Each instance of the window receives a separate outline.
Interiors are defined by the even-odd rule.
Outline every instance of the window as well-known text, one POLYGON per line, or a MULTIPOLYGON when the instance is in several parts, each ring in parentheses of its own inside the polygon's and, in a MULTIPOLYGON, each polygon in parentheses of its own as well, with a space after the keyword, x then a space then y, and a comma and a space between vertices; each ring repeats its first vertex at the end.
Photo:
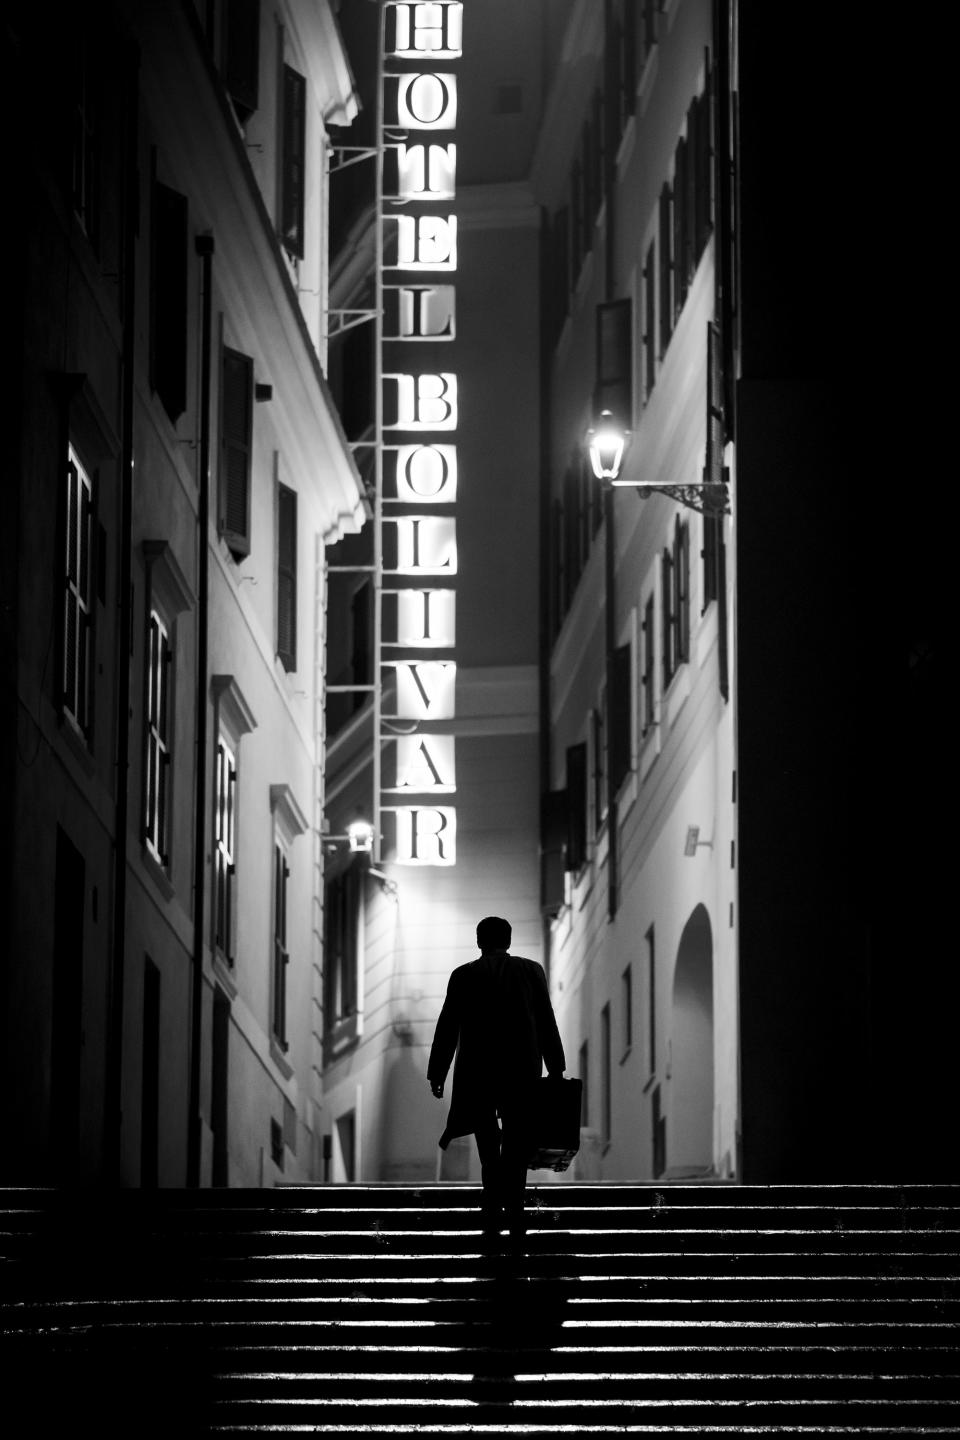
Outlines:
POLYGON ((281 483, 278 487, 277 520, 277 654, 285 670, 295 672, 297 663, 297 493, 281 483))
POLYGON ((349 1043, 359 1032, 355 1023, 359 1006, 359 959, 363 872, 354 860, 347 868, 328 882, 325 893, 324 932, 324 1026, 329 1045, 335 1053, 340 1044, 349 1043))
POLYGON ((236 871, 235 854, 235 832, 237 775, 236 754, 222 733, 217 742, 215 793, 215 866, 214 889, 215 937, 216 949, 232 967, 234 961, 234 879, 236 871))
POLYGON ((102 122, 100 100, 101 91, 96 68, 97 40, 83 29, 77 40, 79 50, 71 69, 73 85, 71 177, 72 209, 95 251, 99 245, 100 196, 100 158, 102 138, 102 122))
POLYGON ((224 346, 221 365, 221 452, 219 498, 219 529, 235 559, 239 561, 250 552, 250 482, 252 438, 253 368, 252 358, 224 346))
POLYGON ((643 735, 647 734, 655 724, 655 604, 652 593, 647 599, 644 610, 641 634, 642 660, 641 695, 641 727, 643 735))
POLYGON ((690 616, 689 610, 689 529, 686 522, 681 523, 678 517, 676 522, 672 549, 665 547, 662 558, 662 641, 663 683, 665 690, 680 665, 689 659, 690 616))
POLYGON ((93 619, 93 483, 72 445, 68 449, 66 484, 64 498, 64 584, 62 626, 62 644, 61 701, 64 711, 75 723, 85 738, 89 740, 92 721, 93 619))
POLYGON ((141 1082, 140 1188, 155 1188, 158 1182, 160 1063, 161 976, 158 968, 147 955, 144 962, 143 982, 141 1082))
POLYGON ((187 374, 187 326, 188 282, 187 249, 188 217, 186 197, 155 181, 152 194, 150 321, 150 381, 174 424, 186 408, 187 374))
POLYGON ((224 0, 222 16, 222 66, 223 80, 241 124, 257 109, 259 83, 259 0, 224 0))
POLYGON ((601 1061, 602 1065, 601 1122, 601 1135, 605 1145, 610 1143, 612 1130, 611 1062, 611 1023, 610 1006, 608 1002, 601 1011, 601 1061))
POLYGON ((659 272, 659 351, 661 360, 668 347, 672 332, 674 315, 673 304, 673 268, 671 248, 672 240, 672 193, 670 183, 665 183, 661 191, 659 206, 659 229, 657 253, 659 272))
POLYGON ((615 795, 631 769, 634 731, 633 710, 634 685, 633 678, 633 646, 629 642, 617 648, 614 653, 611 677, 612 689, 609 711, 609 754, 610 778, 613 791, 615 795))
POLYGON ((607 806, 606 770, 608 761, 607 750, 607 697, 605 687, 601 694, 599 706, 591 712, 591 730, 593 769, 593 795, 594 829, 598 832, 606 815, 607 806))
POLYGON ((644 401, 648 400, 653 391, 656 379, 656 360, 657 356, 656 333, 656 292, 655 245, 652 240, 647 249, 643 272, 644 314, 644 327, 642 340, 643 350, 643 389, 644 401))
POLYGON ((170 760, 170 691, 172 651, 168 629, 157 610, 151 608, 148 628, 144 832, 144 839, 148 849, 157 861, 166 868, 169 864, 170 760))
POLYGON ((622 1038, 623 1050, 624 1059, 632 1047, 633 1017, 632 978, 632 968, 629 964, 622 973, 621 990, 623 1030, 622 1038))
MULTIPOLYGON (((637 28, 636 40, 638 53, 637 72, 641 73, 657 41, 657 15, 660 8, 661 0, 640 0, 640 22, 637 28)), ((629 3, 627 8, 633 8, 629 3)))
POLYGON ((646 1066, 648 1074, 652 1076, 656 1070, 657 1059, 656 1050, 656 979, 655 956, 655 930, 652 924, 645 934, 646 948, 647 988, 647 1047, 646 1066))
POLYGON ((287 945, 287 914, 288 884, 290 872, 284 847, 279 843, 274 843, 274 867, 273 896, 274 920, 272 984, 272 1031, 274 1039, 284 1052, 288 1049, 286 1022, 287 969, 289 961, 287 945))
POLYGON ((589 1103, 589 1077, 588 1054, 588 1043, 586 1040, 580 1045, 578 1062, 579 1068, 579 1077, 582 1083, 582 1100, 581 1123, 584 1127, 589 1125, 590 1108, 589 1103))
POLYGON ((147 539, 141 545, 145 574, 145 629, 143 675, 143 712, 142 835, 145 851, 169 873, 171 858, 176 710, 176 616, 191 607, 194 599, 168 541, 147 539))
POLYGON ((282 70, 280 189, 280 239, 291 256, 302 259, 304 255, 305 156, 306 140, 306 83, 304 77, 285 63, 282 70))
POLYGON ((567 838, 566 845, 565 870, 578 872, 586 860, 587 812, 587 746, 583 742, 567 748, 566 755, 567 838))
POLYGON ((632 424, 633 374, 632 339, 633 329, 633 305, 630 297, 597 305, 595 315, 596 385, 594 399, 596 413, 607 409, 628 429, 632 424))

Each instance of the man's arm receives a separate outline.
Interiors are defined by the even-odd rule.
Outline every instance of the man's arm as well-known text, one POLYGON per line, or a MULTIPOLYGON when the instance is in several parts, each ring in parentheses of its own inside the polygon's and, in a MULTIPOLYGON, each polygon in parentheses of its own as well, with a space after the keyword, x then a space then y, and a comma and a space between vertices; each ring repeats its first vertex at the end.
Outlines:
POLYGON ((450 977, 444 1002, 437 1024, 428 1064, 427 1077, 434 1095, 438 1098, 442 1098, 444 1082, 455 1053, 459 1036, 460 1022, 459 1008, 455 994, 454 972, 450 977))
POLYGON ((536 973, 536 979, 534 987, 534 1002, 538 1039, 549 1075, 561 1077, 565 1069, 565 1056, 550 997, 545 974, 541 966, 536 961, 532 962, 536 973))

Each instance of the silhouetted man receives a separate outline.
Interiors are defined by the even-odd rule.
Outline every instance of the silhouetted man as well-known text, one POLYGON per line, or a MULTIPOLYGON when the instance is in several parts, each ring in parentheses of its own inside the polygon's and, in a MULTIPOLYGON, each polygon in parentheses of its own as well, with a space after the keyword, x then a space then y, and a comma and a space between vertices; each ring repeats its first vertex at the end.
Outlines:
POLYGON ((508 954, 512 931, 509 922, 497 917, 487 917, 477 926, 478 959, 458 967, 451 973, 428 1064, 428 1079, 434 1096, 442 1098, 445 1079, 456 1050, 450 1113, 439 1143, 444 1150, 452 1138, 473 1133, 477 1142, 483 1182, 482 1221, 485 1236, 498 1235, 505 1220, 514 1239, 525 1235, 523 1209, 527 1161, 533 1151, 532 1110, 544 1060, 550 1076, 563 1077, 565 1058, 543 970, 537 962, 508 954))

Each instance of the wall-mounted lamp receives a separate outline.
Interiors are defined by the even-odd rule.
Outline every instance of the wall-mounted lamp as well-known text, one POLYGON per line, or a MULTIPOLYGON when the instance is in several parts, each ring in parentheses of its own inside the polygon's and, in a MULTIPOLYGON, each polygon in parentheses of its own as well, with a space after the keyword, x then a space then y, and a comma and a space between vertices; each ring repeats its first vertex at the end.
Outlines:
POLYGON ((597 479, 616 482, 619 476, 623 458, 631 433, 618 423, 610 410, 604 409, 600 414, 597 426, 588 430, 586 440, 593 473, 597 479))
POLYGON ((698 848, 702 846, 712 848, 713 843, 712 840, 700 840, 699 835, 700 831, 698 826, 689 826, 687 829, 684 850, 684 856, 688 858, 695 857, 698 848))
POLYGON ((370 822, 362 818, 358 818, 349 824, 344 834, 336 834, 324 833, 322 837, 324 844, 347 843, 351 852, 358 853, 371 853, 373 848, 374 828, 370 822))

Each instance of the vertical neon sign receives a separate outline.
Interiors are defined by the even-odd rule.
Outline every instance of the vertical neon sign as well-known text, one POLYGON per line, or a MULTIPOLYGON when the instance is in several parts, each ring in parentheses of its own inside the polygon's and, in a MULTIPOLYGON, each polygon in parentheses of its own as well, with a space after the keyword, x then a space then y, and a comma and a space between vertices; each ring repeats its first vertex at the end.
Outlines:
POLYGON ((379 273, 380 391, 378 398, 378 557, 382 578, 375 637, 378 654, 376 724, 378 811, 390 860, 407 865, 449 866, 456 863, 455 742, 449 723, 455 716, 456 538, 458 378, 440 349, 456 339, 457 218, 452 208, 456 190, 458 80, 453 64, 462 59, 463 4, 455 0, 414 3, 386 0, 379 103, 381 155, 379 273))

